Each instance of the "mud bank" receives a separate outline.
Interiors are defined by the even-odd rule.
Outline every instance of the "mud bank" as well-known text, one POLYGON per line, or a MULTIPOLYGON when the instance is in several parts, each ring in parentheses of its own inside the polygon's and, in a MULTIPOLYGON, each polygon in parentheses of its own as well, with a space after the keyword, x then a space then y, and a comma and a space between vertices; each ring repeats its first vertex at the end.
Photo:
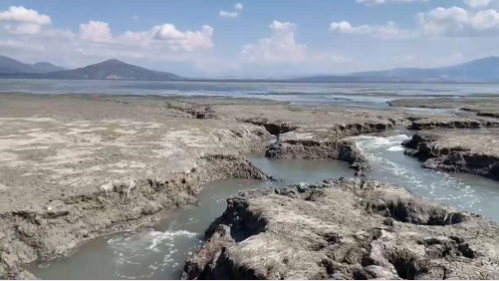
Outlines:
POLYGON ((324 182, 295 185, 280 189, 271 188, 242 192, 237 196, 228 199, 228 206, 224 214, 215 221, 206 232, 207 240, 198 253, 189 259, 184 268, 184 279, 415 279, 498 279, 498 225, 481 216, 459 211, 435 202, 424 200, 411 194, 406 190, 389 184, 348 180, 328 180, 324 182))
POLYGON ((471 131, 455 130, 423 131, 413 136, 412 139, 403 144, 410 149, 405 152, 423 162, 423 167, 438 170, 449 172, 461 172, 479 175, 499 181, 499 150, 497 145, 499 134, 499 130, 495 129, 484 130, 471 131))
POLYGON ((413 130, 420 130, 443 129, 470 129, 493 128, 499 128, 499 122, 497 119, 482 117, 467 117, 448 115, 450 116, 437 116, 425 118, 418 118, 414 119, 408 129, 413 130))
POLYGON ((363 158, 352 143, 343 142, 342 138, 346 136, 389 129, 406 121, 405 115, 397 111, 344 110, 332 107, 300 107, 254 100, 227 100, 213 99, 213 104, 208 106, 209 99, 189 101, 188 106, 178 106, 179 101, 170 98, 152 97, 46 96, 19 94, 0 94, 0 278, 24 278, 33 277, 19 269, 19 265, 38 259, 46 260, 67 254, 79 244, 98 236, 125 229, 134 229, 152 224, 160 218, 163 211, 196 201, 195 196, 202 184, 210 181, 229 178, 248 178, 263 179, 267 176, 248 162, 240 154, 254 152, 262 153, 268 149, 273 128, 252 122, 258 116, 266 119, 268 124, 292 124, 286 134, 281 126, 279 130, 280 140, 286 143, 280 157, 338 159, 363 167, 363 158))
POLYGON ((369 162, 362 155, 354 142, 344 139, 348 137, 383 132, 407 125, 409 121, 408 117, 400 112, 392 112, 372 110, 351 109, 347 111, 337 108, 314 108, 308 111, 303 108, 289 106, 285 108, 274 105, 275 109, 264 112, 258 112, 259 117, 244 116, 237 112, 237 120, 247 123, 262 126, 271 134, 276 136, 276 141, 268 147, 265 153, 266 157, 278 159, 331 159, 344 161, 349 163, 353 169, 357 170, 358 174, 362 175, 370 170, 369 162))
POLYGON ((106 102, 85 98, 58 96, 0 95, 0 278, 25 278, 33 277, 19 269, 19 265, 38 259, 45 260, 68 254, 71 250, 83 242, 98 236, 125 229, 132 229, 151 224, 161 217, 162 211, 182 205, 196 203, 195 196, 202 184, 210 181, 229 178, 265 179, 266 175, 242 157, 240 153, 263 152, 271 135, 261 127, 243 123, 211 120, 194 120, 186 117, 184 113, 161 106, 138 103, 106 102))

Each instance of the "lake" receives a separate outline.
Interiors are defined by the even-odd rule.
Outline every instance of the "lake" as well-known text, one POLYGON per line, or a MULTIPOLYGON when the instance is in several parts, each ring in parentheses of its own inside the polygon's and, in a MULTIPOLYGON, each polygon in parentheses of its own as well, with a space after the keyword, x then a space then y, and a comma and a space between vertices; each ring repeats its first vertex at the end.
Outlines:
POLYGON ((0 81, 0 92, 21 92, 39 94, 98 94, 121 95, 151 95, 170 96, 174 95, 195 96, 217 96, 267 99, 277 101, 283 101, 300 104, 333 104, 374 107, 387 106, 387 102, 395 99, 414 96, 424 98, 444 96, 452 96, 457 98, 467 96, 483 96, 499 94, 499 85, 493 84, 429 84, 363 83, 287 83, 233 82, 218 81, 204 82, 179 81, 161 82, 131 81, 55 80, 25 80, 9 79, 0 81))

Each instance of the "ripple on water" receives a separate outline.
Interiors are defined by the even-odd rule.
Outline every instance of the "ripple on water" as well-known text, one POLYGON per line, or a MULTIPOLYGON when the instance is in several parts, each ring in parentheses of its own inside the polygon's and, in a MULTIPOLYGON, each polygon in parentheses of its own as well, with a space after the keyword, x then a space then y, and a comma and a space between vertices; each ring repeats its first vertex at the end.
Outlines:
POLYGON ((389 182, 406 188, 415 194, 427 198, 440 201, 446 204, 455 206, 459 208, 488 216, 499 222, 499 206, 496 205, 499 199, 499 183, 488 179, 472 175, 462 174, 450 174, 421 168, 421 163, 415 159, 400 152, 404 150, 400 143, 410 138, 405 133, 386 137, 370 136, 362 136, 353 138, 361 151, 368 159, 371 163, 373 167, 373 171, 368 177, 378 180, 389 182))
POLYGON ((164 231, 147 230, 139 233, 117 236, 107 240, 107 243, 112 250, 115 258, 115 273, 117 277, 124 279, 147 279, 155 277, 159 278, 161 277, 169 279, 178 277, 180 276, 171 276, 167 273, 162 274, 165 270, 172 271, 176 274, 180 274, 181 266, 178 262, 179 258, 184 258, 197 249, 202 242, 203 234, 181 230, 177 231, 164 231), (147 265, 148 270, 144 270, 144 265, 147 265), (138 272, 145 273, 141 275, 137 275, 138 272))

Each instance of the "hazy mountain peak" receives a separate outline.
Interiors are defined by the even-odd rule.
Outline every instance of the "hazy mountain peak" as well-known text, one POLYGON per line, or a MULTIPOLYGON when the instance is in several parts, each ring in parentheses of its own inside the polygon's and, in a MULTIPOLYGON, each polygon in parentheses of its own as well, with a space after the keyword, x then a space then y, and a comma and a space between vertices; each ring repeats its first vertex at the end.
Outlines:
POLYGON ((66 70, 65 68, 57 66, 51 63, 47 62, 38 62, 34 64, 33 63, 32 67, 41 73, 46 73, 60 71, 66 70))
POLYGON ((66 70, 64 68, 56 66, 52 64, 45 62, 36 63, 32 65, 30 64, 26 64, 8 57, 0 55, 0 73, 5 74, 16 74, 39 73, 45 73, 57 71, 66 70))
POLYGON ((144 68, 126 63, 116 59, 111 59, 103 62, 72 70, 55 72, 47 76, 48 78, 61 79, 80 79, 103 80, 134 80, 157 81, 177 80, 181 77, 171 73, 150 70, 144 68))
POLYGON ((98 64, 101 64, 106 65, 104 64, 113 65, 129 65, 117 59, 113 59, 115 58, 111 59, 105 61, 101 63, 98 64))
POLYGON ((346 75, 303 77, 295 80, 309 82, 339 82, 343 81, 360 82, 451 82, 499 82, 499 57, 491 56, 451 66, 435 68, 397 68, 389 70, 359 72, 346 75))

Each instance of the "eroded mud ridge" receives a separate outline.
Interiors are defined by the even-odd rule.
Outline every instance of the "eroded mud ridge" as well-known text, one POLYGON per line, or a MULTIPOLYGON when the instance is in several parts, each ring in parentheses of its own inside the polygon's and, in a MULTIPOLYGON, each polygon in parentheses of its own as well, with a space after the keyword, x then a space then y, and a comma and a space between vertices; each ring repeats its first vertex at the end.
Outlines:
POLYGON ((47 260, 66 254, 83 242, 98 236, 123 229, 132 229, 151 224, 160 218, 162 211, 182 205, 196 203, 195 197, 202 184, 219 179, 238 178, 267 179, 266 175, 239 154, 263 151, 270 138, 269 133, 262 127, 237 122, 209 120, 192 120, 176 110, 155 105, 96 101, 87 98, 19 95, 2 95, 0 103, 0 209, 0 278, 33 278, 30 274, 20 269, 20 264, 40 259, 47 260))
POLYGON ((497 145, 499 134, 499 130, 479 130, 475 131, 449 130, 443 130, 441 131, 423 131, 413 136, 411 140, 407 141, 404 145, 410 149, 405 152, 409 155, 416 157, 423 162, 423 166, 427 168, 451 172, 462 172, 480 175, 493 179, 499 180, 499 149, 497 145))
POLYGON ((327 180, 322 182, 295 185, 280 189, 272 188, 242 192, 228 200, 228 206, 224 214, 215 221, 206 232, 207 240, 198 253, 188 260, 185 266, 183 277, 187 279, 372 279, 499 279, 498 236, 499 225, 481 216, 459 211, 432 201, 427 201, 413 195, 404 189, 391 185, 378 182, 366 182, 358 180, 327 180))
POLYGON ((370 170, 369 163, 356 147, 355 143, 344 139, 351 136, 383 132, 407 125, 409 121, 408 117, 401 113, 391 112, 356 110, 343 110, 335 108, 333 112, 330 108, 315 108, 312 112, 297 108, 290 107, 283 110, 275 112, 268 110, 264 117, 238 117, 241 121, 265 127, 268 132, 276 137, 276 141, 268 147, 265 153, 266 157, 278 159, 332 159, 346 161, 357 171, 358 175, 363 175, 370 170), (286 121, 282 121, 283 116, 286 121))

